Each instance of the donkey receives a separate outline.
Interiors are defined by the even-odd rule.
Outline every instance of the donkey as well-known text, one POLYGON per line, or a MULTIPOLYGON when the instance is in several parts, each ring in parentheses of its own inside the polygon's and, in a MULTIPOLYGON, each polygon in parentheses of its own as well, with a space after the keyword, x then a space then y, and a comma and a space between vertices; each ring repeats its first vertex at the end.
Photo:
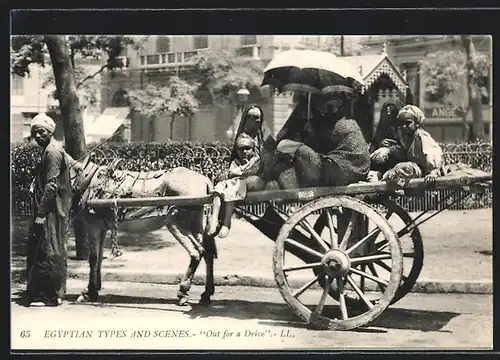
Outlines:
POLYGON ((179 305, 187 305, 189 301, 189 292, 194 276, 202 257, 206 264, 206 277, 205 288, 200 300, 200 304, 208 305, 214 292, 213 264, 216 253, 214 236, 207 236, 204 227, 204 205, 176 207, 151 207, 133 208, 117 207, 92 209, 86 206, 86 201, 90 199, 104 199, 179 196, 204 197, 213 193, 214 187, 210 179, 203 175, 184 167, 178 167, 168 170, 141 172, 118 169, 121 158, 106 166, 95 164, 88 155, 81 161, 77 161, 68 156, 72 183, 75 193, 74 210, 79 211, 83 218, 88 239, 90 272, 88 286, 78 298, 76 302, 96 302, 101 288, 101 269, 103 258, 103 251, 107 232, 111 229, 111 234, 115 241, 118 224, 123 221, 130 220, 141 222, 141 232, 149 232, 165 226, 190 255, 190 263, 180 283, 177 296, 179 305), (161 220, 151 222, 155 218, 161 220))

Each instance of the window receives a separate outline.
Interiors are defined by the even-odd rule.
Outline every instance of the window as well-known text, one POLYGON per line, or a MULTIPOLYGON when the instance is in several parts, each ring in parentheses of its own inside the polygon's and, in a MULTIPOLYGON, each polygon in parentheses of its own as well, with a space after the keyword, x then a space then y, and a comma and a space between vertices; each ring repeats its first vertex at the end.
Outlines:
POLYGON ((168 36, 158 36, 157 41, 157 46, 156 51, 158 53, 165 53, 170 51, 170 37, 168 36))
POLYGON ((241 46, 253 45, 257 45, 257 36, 255 35, 245 35, 241 37, 241 46))
POLYGON ((253 57, 253 47, 242 47, 237 50, 237 54, 240 56, 245 57, 253 57))
POLYGON ((175 61, 175 53, 172 53, 168 54, 167 61, 168 59, 168 63, 174 63, 175 61))
POLYGON ((12 95, 23 95, 24 91, 24 78, 20 76, 12 74, 12 95))
POLYGON ((183 62, 183 53, 176 53, 177 62, 183 62))
POLYGON ((208 36, 194 36, 193 39, 194 48, 197 49, 204 49, 208 48, 208 36))
POLYGON ((160 63, 160 59, 159 55, 148 55, 147 58, 147 64, 158 64, 160 63))

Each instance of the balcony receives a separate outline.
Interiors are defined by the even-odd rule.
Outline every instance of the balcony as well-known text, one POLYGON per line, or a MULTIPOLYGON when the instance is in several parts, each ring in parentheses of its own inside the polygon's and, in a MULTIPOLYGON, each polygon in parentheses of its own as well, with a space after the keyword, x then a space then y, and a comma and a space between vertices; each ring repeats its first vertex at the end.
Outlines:
POLYGON ((200 52, 198 50, 194 50, 196 51, 165 53, 158 53, 146 55, 140 55, 140 60, 138 68, 142 69, 153 69, 169 67, 175 67, 189 65, 193 63, 189 60, 200 52))

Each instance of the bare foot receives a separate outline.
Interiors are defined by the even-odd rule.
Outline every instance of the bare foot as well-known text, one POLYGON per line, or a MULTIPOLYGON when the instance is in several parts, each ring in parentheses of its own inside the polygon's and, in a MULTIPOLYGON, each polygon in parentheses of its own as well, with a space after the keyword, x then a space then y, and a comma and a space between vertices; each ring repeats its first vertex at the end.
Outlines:
POLYGON ((230 229, 226 226, 222 226, 220 231, 219 232, 218 236, 221 238, 226 238, 228 236, 229 232, 230 229))

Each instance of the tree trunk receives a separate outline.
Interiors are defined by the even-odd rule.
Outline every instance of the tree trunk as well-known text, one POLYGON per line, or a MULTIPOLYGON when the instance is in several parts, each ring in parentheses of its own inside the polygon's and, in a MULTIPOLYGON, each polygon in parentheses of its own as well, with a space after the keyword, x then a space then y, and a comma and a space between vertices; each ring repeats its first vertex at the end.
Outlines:
POLYGON ((171 115, 170 130, 170 140, 173 140, 173 136, 175 120, 176 116, 175 113, 171 115))
MULTIPOLYGON (((59 101, 65 138, 65 142, 66 150, 73 158, 78 159, 84 156, 86 148, 83 126, 83 121, 79 101, 76 90, 76 80, 65 37, 60 35, 46 35, 44 39, 48 49, 51 59, 56 87, 56 94, 59 101)), ((73 226, 75 234, 76 252, 76 259, 85 260, 88 258, 88 245, 82 217, 77 214, 73 221, 73 226)))
POLYGON ((342 58, 345 54, 344 43, 344 36, 341 35, 340 38, 340 55, 342 58))
POLYGON ((483 140, 485 136, 482 112, 482 103, 479 88, 477 81, 477 59, 475 49, 470 35, 462 35, 461 38, 465 50, 467 63, 467 81, 469 105, 472 112, 473 123, 472 130, 472 139, 476 140, 477 139, 483 140))

